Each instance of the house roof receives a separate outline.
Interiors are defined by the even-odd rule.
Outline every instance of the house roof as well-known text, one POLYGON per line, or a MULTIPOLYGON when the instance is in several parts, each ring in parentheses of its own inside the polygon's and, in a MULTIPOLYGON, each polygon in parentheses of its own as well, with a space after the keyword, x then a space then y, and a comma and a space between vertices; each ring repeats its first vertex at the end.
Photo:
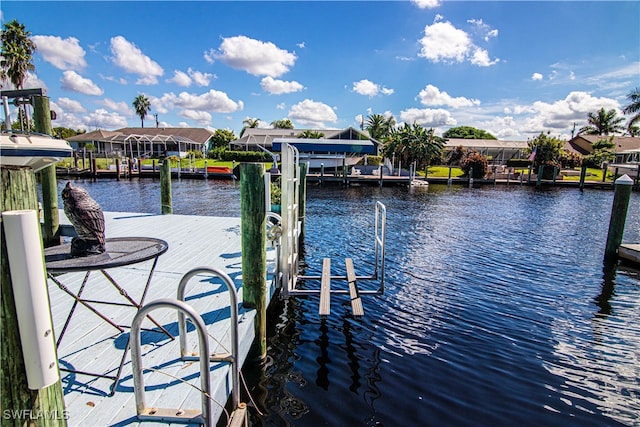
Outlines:
POLYGON ((252 146, 256 145, 267 146, 272 146, 274 138, 297 138, 298 135, 306 131, 311 131, 324 134, 324 139, 329 140, 334 140, 338 139, 347 140, 370 140, 374 145, 378 146, 380 142, 369 136, 367 132, 358 130, 352 127, 344 129, 270 129, 264 128, 246 128, 243 133, 242 137, 232 142, 233 145, 240 146, 252 146))
POLYGON ((110 139, 115 136, 120 135, 120 133, 116 131, 96 130, 84 133, 67 138, 65 139, 70 142, 85 142, 106 140, 110 139))
POLYGON ((323 138, 319 139, 299 138, 275 138, 273 141, 273 147, 274 151, 280 151, 282 143, 288 143, 296 147, 300 152, 343 153, 352 153, 375 154, 375 144, 370 140, 334 139, 329 139, 323 138))
POLYGON ((514 141, 491 139, 477 139, 455 138, 448 138, 445 144, 445 148, 454 148, 460 146, 473 149, 516 149, 514 150, 524 149, 528 147, 527 141, 514 141))
POLYGON ((200 128, 141 128, 123 128, 112 131, 98 130, 74 136, 66 139, 67 141, 74 142, 101 141, 122 141, 130 136, 145 137, 149 140, 155 139, 156 141, 169 140, 185 142, 185 141, 204 144, 215 134, 208 129, 200 128))
MULTIPOLYGON (((574 151, 584 155, 591 154, 593 150, 592 148, 593 144, 602 139, 608 138, 611 136, 579 134, 565 144, 565 148, 570 151, 574 151)), ((614 152, 618 153, 630 150, 636 150, 640 149, 640 137, 631 137, 617 136, 613 136, 613 141, 615 145, 614 152)))

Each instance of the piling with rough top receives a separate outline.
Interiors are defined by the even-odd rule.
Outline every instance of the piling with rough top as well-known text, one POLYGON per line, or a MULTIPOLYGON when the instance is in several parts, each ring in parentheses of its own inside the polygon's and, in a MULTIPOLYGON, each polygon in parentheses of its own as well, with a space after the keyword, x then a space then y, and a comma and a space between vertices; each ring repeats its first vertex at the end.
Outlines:
POLYGON ((622 242, 629 203, 632 189, 633 181, 629 176, 623 175, 614 182, 614 196, 609 227, 604 258, 605 263, 615 262, 618 255, 618 248, 622 242))
POLYGON ((171 180, 171 171, 170 162, 166 157, 162 163, 160 171, 161 202, 161 214, 172 214, 172 203, 171 180))
POLYGON ((266 237, 265 186, 264 182, 265 168, 263 164, 255 163, 244 163, 240 165, 241 233, 243 306, 256 309, 256 316, 254 325, 255 331, 255 339, 250 352, 251 358, 263 361, 266 357, 266 311, 267 305, 266 282, 266 237))
MULTIPOLYGON (((0 351, 2 363, 0 370, 1 407, 7 414, 22 413, 23 418, 26 410, 34 414, 44 414, 49 417, 33 420, 33 425, 45 425, 66 426, 64 407, 64 397, 60 380, 49 386, 39 390, 29 390, 20 336, 12 282, 9 267, 4 230, 0 235, 0 308, 2 320, 0 324, 0 351)), ((9 167, 1 166, 0 191, 0 212, 15 210, 38 210, 37 186, 34 171, 27 167, 9 167)), ((20 419, 18 415, 14 418, 9 417, 2 420, 2 425, 10 425, 14 426, 31 425, 30 420, 20 419)), ((3 227, 1 218, 0 227, 3 227)))

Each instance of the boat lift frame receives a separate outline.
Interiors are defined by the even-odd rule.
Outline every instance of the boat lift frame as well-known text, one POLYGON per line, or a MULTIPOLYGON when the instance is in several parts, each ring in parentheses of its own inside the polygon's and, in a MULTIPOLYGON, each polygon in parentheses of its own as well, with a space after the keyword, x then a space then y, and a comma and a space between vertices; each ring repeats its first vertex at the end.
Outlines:
POLYGON ((351 296, 354 311, 354 315, 362 315, 362 309, 356 310, 355 300, 360 305, 360 295, 382 295, 384 291, 386 216, 386 206, 378 200, 375 205, 374 251, 375 261, 373 274, 356 276, 353 267, 353 262, 351 258, 345 258, 347 273, 345 276, 330 275, 330 260, 326 257, 323 262, 323 272, 322 276, 306 275, 299 275, 299 238, 301 234, 301 222, 299 218, 299 202, 300 170, 299 166, 300 156, 296 147, 287 143, 283 143, 281 154, 281 176, 282 194, 281 199, 282 209, 280 246, 278 254, 278 265, 276 269, 276 277, 279 281, 283 298, 294 296, 321 294, 321 300, 320 315, 327 315, 329 310, 328 294, 347 294, 351 296), (300 289, 297 284, 301 280, 321 280, 321 289, 300 289), (359 290, 356 285, 356 280, 365 281, 379 281, 378 288, 374 290, 370 289, 359 290), (346 280, 349 285, 347 289, 330 289, 330 280, 346 280))

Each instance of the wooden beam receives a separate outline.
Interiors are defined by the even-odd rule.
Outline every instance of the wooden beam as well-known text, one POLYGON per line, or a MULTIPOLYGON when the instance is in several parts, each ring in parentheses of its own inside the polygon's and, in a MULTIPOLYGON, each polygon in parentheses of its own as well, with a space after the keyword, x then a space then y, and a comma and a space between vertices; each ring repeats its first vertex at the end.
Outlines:
POLYGON ((360 317, 364 316, 364 312, 361 299, 357 286, 356 281, 356 277, 352 258, 346 258, 345 260, 349 290, 353 315, 356 317, 360 317))
POLYGON ((321 283, 321 290, 319 310, 319 316, 328 316, 330 313, 330 279, 331 275, 330 270, 330 266, 331 262, 329 258, 324 258, 323 263, 321 283))

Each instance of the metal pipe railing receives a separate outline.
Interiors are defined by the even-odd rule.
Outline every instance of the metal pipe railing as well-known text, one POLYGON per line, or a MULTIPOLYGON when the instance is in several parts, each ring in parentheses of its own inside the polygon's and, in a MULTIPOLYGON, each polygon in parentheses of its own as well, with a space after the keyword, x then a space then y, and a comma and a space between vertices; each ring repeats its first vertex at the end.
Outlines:
MULTIPOLYGON (((187 272, 182 278, 178 286, 177 297, 179 301, 184 302, 185 298, 186 287, 190 279, 197 275, 204 274, 209 274, 221 278, 227 287, 230 299, 230 310, 231 314, 230 319, 231 325, 230 329, 231 345, 231 349, 230 354, 226 354, 221 356, 209 355, 208 350, 205 354, 208 361, 222 361, 231 363, 232 387, 232 397, 233 409, 237 408, 240 401, 240 374, 238 342, 238 310, 237 295, 235 285, 232 279, 223 271, 217 268, 201 267, 197 267, 187 272)), ((197 356, 187 354, 187 345, 186 322, 184 313, 178 312, 178 320, 180 347, 181 358, 184 360, 202 360, 202 353, 197 356)))
POLYGON ((184 302, 170 299, 160 299, 151 302, 141 308, 135 316, 131 328, 131 345, 133 380, 137 414, 139 419, 158 419, 178 421, 184 422, 186 420, 203 423, 207 426, 213 427, 211 404, 209 397, 211 393, 211 387, 209 371, 209 345, 206 327, 202 318, 192 307, 184 302), (200 359, 201 401, 202 410, 201 417, 191 411, 177 410, 170 410, 146 407, 144 379, 142 373, 142 361, 140 333, 142 322, 148 313, 159 308, 175 308, 184 318, 185 314, 189 316, 195 324, 198 335, 201 358, 200 359))

